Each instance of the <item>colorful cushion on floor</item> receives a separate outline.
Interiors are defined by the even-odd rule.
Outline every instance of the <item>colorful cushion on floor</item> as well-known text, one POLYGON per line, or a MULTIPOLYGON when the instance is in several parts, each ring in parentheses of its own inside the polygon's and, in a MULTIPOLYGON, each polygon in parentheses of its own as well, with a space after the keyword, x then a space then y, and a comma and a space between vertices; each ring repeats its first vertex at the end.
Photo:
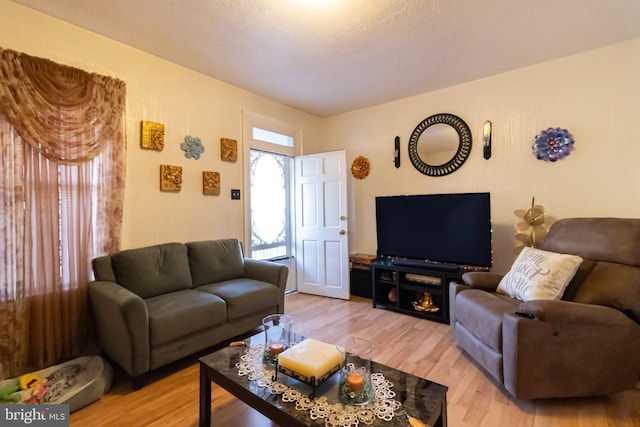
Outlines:
POLYGON ((100 356, 84 356, 35 372, 25 374, 19 377, 0 381, 0 404, 12 403, 19 404, 68 404, 70 413, 82 408, 96 401, 110 389, 113 375, 111 366, 100 356))

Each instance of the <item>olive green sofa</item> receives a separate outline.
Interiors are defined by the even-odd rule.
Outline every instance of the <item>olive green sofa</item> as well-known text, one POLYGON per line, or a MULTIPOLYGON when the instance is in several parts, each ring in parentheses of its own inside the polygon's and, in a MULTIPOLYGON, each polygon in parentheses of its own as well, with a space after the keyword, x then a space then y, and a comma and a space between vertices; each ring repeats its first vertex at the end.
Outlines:
POLYGON ((244 258, 240 242, 236 238, 183 243, 169 243, 123 251, 94 259, 92 264, 95 278, 89 285, 89 295, 96 322, 98 342, 102 351, 132 377, 134 390, 142 386, 142 374, 257 328, 266 315, 284 312, 284 294, 288 272, 287 267, 276 263, 244 258))

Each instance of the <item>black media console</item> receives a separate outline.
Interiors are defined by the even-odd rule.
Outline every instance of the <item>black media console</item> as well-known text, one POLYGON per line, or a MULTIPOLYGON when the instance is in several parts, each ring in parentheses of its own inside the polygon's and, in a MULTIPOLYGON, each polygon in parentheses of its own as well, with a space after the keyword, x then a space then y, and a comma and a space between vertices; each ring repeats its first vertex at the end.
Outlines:
POLYGON ((449 323, 449 300, 448 289, 450 281, 461 281, 462 272, 457 265, 445 264, 430 264, 420 261, 415 261, 400 259, 388 260, 379 260, 372 263, 372 299, 373 307, 386 309, 445 323, 449 323))

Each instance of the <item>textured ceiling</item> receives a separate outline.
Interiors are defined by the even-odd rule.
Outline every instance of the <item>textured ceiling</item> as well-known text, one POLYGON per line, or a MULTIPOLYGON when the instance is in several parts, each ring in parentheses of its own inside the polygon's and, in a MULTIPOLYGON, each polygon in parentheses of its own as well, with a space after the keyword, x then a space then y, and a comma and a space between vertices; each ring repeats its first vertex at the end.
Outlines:
POLYGON ((231 84, 318 116, 325 117, 466 82, 630 39, 640 37, 640 0, 280 0, 13 0, 18 3, 231 84))

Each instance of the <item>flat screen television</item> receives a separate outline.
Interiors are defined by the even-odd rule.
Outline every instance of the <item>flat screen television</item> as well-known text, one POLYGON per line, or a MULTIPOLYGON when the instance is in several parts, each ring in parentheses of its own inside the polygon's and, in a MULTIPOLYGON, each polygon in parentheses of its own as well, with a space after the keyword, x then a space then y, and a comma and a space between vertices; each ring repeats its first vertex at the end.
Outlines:
POLYGON ((463 193, 457 194, 382 196, 376 197, 377 256, 381 258, 404 259, 451 266, 491 268, 492 264, 492 234, 490 200, 490 193, 463 193))

